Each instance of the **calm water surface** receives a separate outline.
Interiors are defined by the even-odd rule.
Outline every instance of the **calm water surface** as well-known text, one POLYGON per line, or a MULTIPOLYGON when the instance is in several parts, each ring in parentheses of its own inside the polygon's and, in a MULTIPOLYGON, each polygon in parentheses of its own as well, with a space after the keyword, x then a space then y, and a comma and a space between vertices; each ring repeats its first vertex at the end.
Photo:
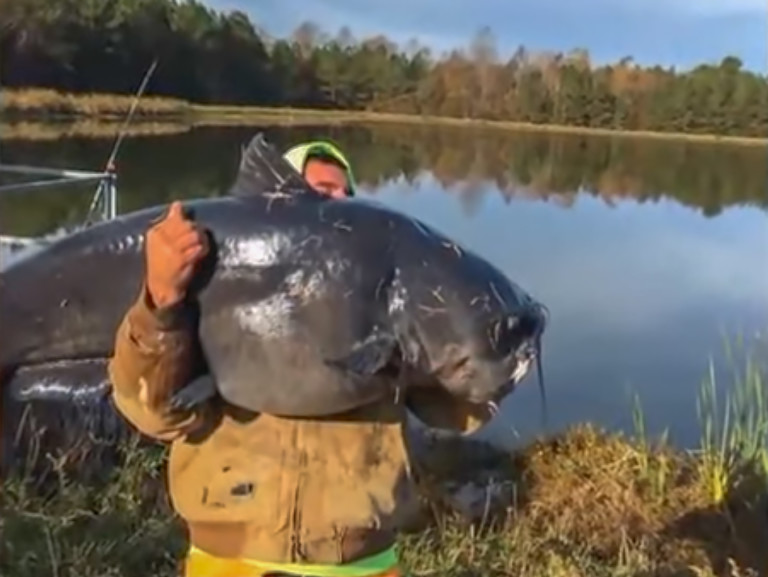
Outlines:
MULTIPOLYGON (((550 403, 550 429, 590 419, 610 428, 632 429, 630 394, 638 392, 642 401, 650 430, 658 432, 667 427, 674 441, 690 446, 698 441, 696 397, 711 356, 724 370, 723 337, 740 334, 751 338, 768 328, 768 226, 765 151, 761 148, 654 141, 419 128, 317 128, 266 128, 267 136, 283 147, 304 139, 329 135, 349 151, 356 165, 361 193, 422 219, 487 257, 552 309, 552 324, 545 338, 544 364, 550 403)), ((222 195, 233 178, 241 148, 255 129, 201 129, 178 135, 134 138, 125 142, 119 161, 121 213, 178 198, 222 195)), ((7 235, 41 235, 78 222, 87 211, 93 187, 0 196, 0 232, 7 235)), ((3 140, 0 161, 98 170, 108 155, 112 140, 69 139, 56 141, 3 140)), ((538 395, 533 374, 505 404, 504 416, 486 430, 494 437, 513 440, 512 429, 525 437, 540 430, 538 395)))

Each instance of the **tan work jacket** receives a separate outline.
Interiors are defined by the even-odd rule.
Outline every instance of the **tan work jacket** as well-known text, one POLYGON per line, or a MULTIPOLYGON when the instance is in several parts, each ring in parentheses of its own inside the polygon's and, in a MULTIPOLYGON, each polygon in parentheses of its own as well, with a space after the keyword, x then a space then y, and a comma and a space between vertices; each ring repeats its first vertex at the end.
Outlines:
MULTIPOLYGON (((392 399, 331 418, 317 419, 291 419, 244 411, 219 401, 195 412, 172 413, 166 404, 171 394, 189 381, 197 367, 197 343, 191 325, 183 310, 159 311, 151 309, 145 290, 123 319, 116 338, 115 354, 110 364, 114 400, 121 414, 141 432, 150 437, 171 443, 169 462, 169 489, 173 506, 188 525, 192 544, 214 555, 281 563, 337 564, 353 561, 383 551, 394 543, 396 526, 420 504, 409 470, 409 459, 404 434, 406 408, 392 399)), ((488 418, 486 412, 445 400, 424 402, 415 412, 428 424, 470 431, 488 418)))

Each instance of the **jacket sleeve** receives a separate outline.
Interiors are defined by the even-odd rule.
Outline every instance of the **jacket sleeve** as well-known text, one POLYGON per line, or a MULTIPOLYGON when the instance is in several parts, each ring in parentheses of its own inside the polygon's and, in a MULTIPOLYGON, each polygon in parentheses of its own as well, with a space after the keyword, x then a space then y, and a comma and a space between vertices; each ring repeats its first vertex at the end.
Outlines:
POLYGON ((424 388, 415 388, 408 392, 407 405, 408 409, 426 425, 433 428, 453 430, 465 434, 473 433, 491 420, 492 414, 487 406, 472 403, 456 398, 441 390, 424 388))
POLYGON ((112 397, 120 413, 143 434, 161 441, 172 441, 194 431, 207 418, 210 406, 193 411, 170 411, 169 398, 180 388, 189 382, 196 370, 196 342, 191 320, 184 303, 167 309, 155 309, 144 286, 140 296, 125 315, 117 331, 114 354, 109 363, 109 375, 112 385, 112 397))

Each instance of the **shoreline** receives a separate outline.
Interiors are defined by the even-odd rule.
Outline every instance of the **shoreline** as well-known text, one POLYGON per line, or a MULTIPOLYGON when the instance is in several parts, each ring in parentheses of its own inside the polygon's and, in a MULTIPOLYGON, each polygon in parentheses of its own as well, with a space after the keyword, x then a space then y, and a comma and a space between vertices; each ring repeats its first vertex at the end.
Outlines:
POLYGON ((352 111, 276 108, 244 107, 240 109, 215 105, 193 105, 192 112, 198 119, 194 126, 208 125, 225 126, 233 122, 260 123, 267 121, 288 124, 398 124, 409 125, 420 124, 425 125, 496 130, 505 130, 511 132, 544 132, 562 134, 632 138, 649 138, 695 142, 733 144, 754 146, 759 145, 768 145, 768 138, 672 132, 646 131, 638 131, 549 124, 538 124, 510 121, 495 121, 479 119, 466 119, 427 115, 414 115, 364 111, 352 111))
MULTIPOLYGON (((301 126, 342 124, 359 125, 389 124, 433 126, 496 130, 629 138, 640 138, 718 144, 732 144, 746 146, 768 146, 768 137, 756 137, 708 134, 598 128, 564 125, 458 118, 439 116, 376 112, 363 110, 355 111, 251 106, 205 105, 172 98, 145 97, 140 101, 132 125, 152 125, 147 134, 163 130, 163 126, 175 127, 171 131, 178 132, 206 126, 292 125, 301 126)), ((97 136, 104 137, 118 134, 132 102, 133 96, 105 94, 66 94, 48 90, 29 89, 21 90, 3 89, 0 95, 0 139, 24 139, 26 131, 32 135, 28 138, 36 139, 34 132, 55 132, 58 127, 65 137, 68 127, 91 125, 97 136)), ((73 131, 77 136, 89 136, 89 130, 81 128, 73 131)), ((134 130, 133 134, 141 134, 141 130, 134 130)))

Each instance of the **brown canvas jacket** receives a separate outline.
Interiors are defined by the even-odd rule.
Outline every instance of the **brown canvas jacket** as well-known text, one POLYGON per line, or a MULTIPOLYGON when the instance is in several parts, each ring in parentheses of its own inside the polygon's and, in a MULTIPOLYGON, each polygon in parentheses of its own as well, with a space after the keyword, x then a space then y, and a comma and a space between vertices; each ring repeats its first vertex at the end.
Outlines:
MULTIPOLYGON (((191 543, 216 556, 248 558, 266 562, 335 564, 353 561, 382 551, 394 543, 395 527, 418 506, 418 497, 410 476, 408 455, 403 433, 405 408, 393 399, 356 410, 337 417, 321 419, 290 419, 244 411, 223 403, 195 412, 170 413, 166 405, 171 394, 189 380, 195 369, 196 343, 183 307, 162 311, 151 309, 145 290, 127 313, 116 335, 115 352, 110 364, 114 401, 124 417, 146 436, 171 443, 169 462, 169 486, 172 503, 189 527, 191 543)), ((486 420, 488 415, 474 415, 457 404, 447 407, 427 407, 419 415, 427 424, 471 430, 486 420)))

